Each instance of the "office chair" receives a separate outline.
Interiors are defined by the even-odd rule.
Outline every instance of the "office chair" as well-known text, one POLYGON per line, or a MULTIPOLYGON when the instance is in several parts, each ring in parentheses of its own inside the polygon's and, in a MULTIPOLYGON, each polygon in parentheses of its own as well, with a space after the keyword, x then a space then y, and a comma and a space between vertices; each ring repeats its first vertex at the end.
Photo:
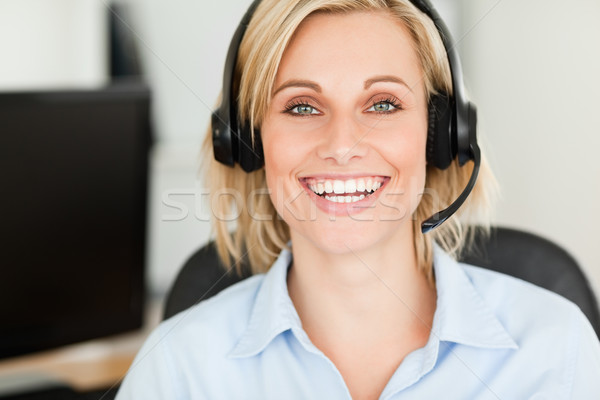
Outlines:
MULTIPOLYGON (((600 338, 600 313, 596 299, 585 276, 574 259, 562 248, 550 241, 530 233, 507 228, 497 227, 492 229, 490 237, 477 233, 473 245, 461 255, 460 261, 492 270, 516 277, 557 293, 577 304, 590 321, 596 333, 600 338)), ((238 276, 233 269, 228 274, 217 256, 215 245, 211 242, 199 250, 187 260, 176 279, 167 297, 164 318, 169 317, 197 303, 214 295, 223 289, 249 276, 248 260, 242 260, 242 277, 238 276)))
POLYGON ((592 325, 598 337, 600 338, 600 315, 599 306, 590 285, 575 259, 561 247, 554 243, 537 235, 513 229, 497 227, 492 230, 491 235, 487 238, 482 235, 476 236, 474 245, 461 255, 460 261, 492 270, 516 277, 552 291, 570 300, 579 306, 592 325))

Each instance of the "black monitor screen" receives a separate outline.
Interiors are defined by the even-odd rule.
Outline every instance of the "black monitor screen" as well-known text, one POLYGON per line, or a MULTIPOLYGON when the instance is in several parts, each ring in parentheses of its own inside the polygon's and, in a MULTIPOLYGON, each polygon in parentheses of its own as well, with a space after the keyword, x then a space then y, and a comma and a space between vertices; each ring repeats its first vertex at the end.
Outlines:
POLYGON ((141 85, 112 86, 102 90, 88 91, 32 93, 0 93, 0 213, 0 358, 13 356, 139 328, 142 321, 144 256, 147 178, 150 135, 148 112, 150 92, 141 85))

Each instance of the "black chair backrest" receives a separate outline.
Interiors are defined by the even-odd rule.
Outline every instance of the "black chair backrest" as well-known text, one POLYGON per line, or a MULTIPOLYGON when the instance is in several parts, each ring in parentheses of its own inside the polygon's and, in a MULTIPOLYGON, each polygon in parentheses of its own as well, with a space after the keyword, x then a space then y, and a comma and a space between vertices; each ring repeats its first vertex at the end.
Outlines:
MULTIPOLYGON (((462 254, 460 261, 492 270, 516 277, 552 291, 572 301, 579 306, 591 323, 597 334, 600 338, 600 313, 596 299, 585 276, 574 259, 563 249, 550 241, 526 232, 505 228, 494 228, 489 238, 482 235, 476 236, 475 245, 462 254)), ((244 273, 239 277, 230 266, 226 268, 219 260, 214 243, 211 242, 199 250, 188 259, 179 273, 167 297, 164 318, 169 317, 195 304, 216 294, 223 289, 245 278, 250 276, 247 260, 242 261, 244 273)))
POLYGON ((211 242, 198 250, 187 260, 178 274, 167 296, 164 313, 164 319, 168 318, 179 312, 184 310, 201 301, 209 298, 213 296, 229 286, 242 280, 251 275, 249 271, 247 260, 242 260, 242 276, 238 275, 232 266, 225 267, 218 256, 214 242, 211 242))
POLYGON ((554 243, 537 235, 513 229, 497 227, 493 229, 489 237, 479 236, 475 238, 475 245, 461 254, 460 261, 492 270, 516 277, 552 291, 576 303, 591 323, 598 337, 600 337, 600 313, 597 300, 587 279, 574 258, 561 247, 554 243))

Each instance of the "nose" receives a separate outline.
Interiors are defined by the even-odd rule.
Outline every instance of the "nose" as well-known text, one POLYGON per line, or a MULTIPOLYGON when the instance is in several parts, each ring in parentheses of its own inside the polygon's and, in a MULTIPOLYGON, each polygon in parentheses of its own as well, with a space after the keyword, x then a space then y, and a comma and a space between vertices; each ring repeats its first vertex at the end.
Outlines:
POLYGON ((348 164, 352 160, 361 158, 366 155, 368 147, 365 140, 369 132, 363 127, 352 117, 340 115, 332 118, 326 125, 322 127, 322 133, 319 145, 317 149, 317 154, 321 159, 330 160, 337 164, 342 165, 348 164))

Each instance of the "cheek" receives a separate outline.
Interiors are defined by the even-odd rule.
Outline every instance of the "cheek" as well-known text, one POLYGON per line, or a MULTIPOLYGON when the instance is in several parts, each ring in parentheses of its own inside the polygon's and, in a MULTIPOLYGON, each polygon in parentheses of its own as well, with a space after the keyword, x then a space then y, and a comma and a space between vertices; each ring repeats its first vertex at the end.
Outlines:
POLYGON ((401 220, 414 213, 420 202, 425 189, 426 173, 426 154, 427 128, 423 122, 416 121, 412 124, 407 125, 389 136, 394 140, 380 141, 377 146, 382 157, 395 170, 395 174, 387 191, 381 196, 380 200, 386 211, 387 218, 391 220, 401 220), (390 145, 392 141, 394 145, 390 145))
POLYGON ((407 193, 409 193, 409 213, 412 215, 418 207, 425 190, 427 164, 426 157, 427 131, 427 125, 424 123, 419 125, 417 131, 421 133, 414 136, 411 141, 411 146, 407 147, 411 150, 406 154, 407 162, 410 166, 405 167, 409 170, 408 177, 408 181, 405 182, 407 193))
POLYGON ((261 130, 265 165, 265 174, 272 201, 281 216, 280 206, 287 199, 294 195, 293 191, 296 187, 292 187, 294 172, 299 164, 300 166, 301 154, 296 143, 294 143, 292 135, 286 135, 283 127, 281 127, 266 121, 263 125, 261 130))
POLYGON ((285 134, 282 134, 280 129, 275 125, 266 122, 261 129, 265 166, 265 171, 269 187, 275 186, 275 179, 279 176, 287 175, 286 171, 289 168, 290 160, 295 156, 291 150, 291 144, 285 134))
POLYGON ((406 124, 388 132, 385 137, 380 137, 377 144, 380 153, 387 162, 395 167, 402 174, 407 174, 413 171, 423 175, 426 165, 426 156, 427 128, 426 124, 419 119, 410 124, 406 124))
POLYGON ((419 124, 413 132, 415 133, 406 138, 406 146, 403 147, 404 150, 402 156, 401 167, 405 172, 405 178, 408 178, 407 184, 410 186, 409 190, 414 194, 415 190, 421 194, 425 184, 426 168, 427 163, 426 158, 427 128, 424 124, 419 124))

